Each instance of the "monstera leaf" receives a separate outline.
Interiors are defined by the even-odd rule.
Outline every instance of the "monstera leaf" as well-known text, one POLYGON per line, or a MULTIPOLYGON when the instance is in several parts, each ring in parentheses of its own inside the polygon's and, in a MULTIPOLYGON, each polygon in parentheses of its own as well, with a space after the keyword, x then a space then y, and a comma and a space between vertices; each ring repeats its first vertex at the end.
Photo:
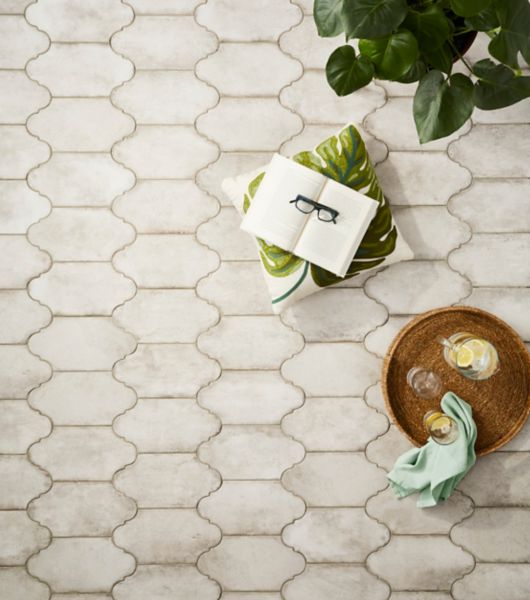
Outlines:
MULTIPOLYGON (((368 196, 377 201, 380 205, 346 274, 345 279, 353 277, 362 271, 378 266, 394 251, 397 238, 397 232, 392 220, 390 208, 379 186, 363 142, 358 132, 352 125, 341 131, 337 136, 333 136, 324 141, 313 151, 302 152, 292 157, 295 161, 368 196)), ((342 281, 342 278, 316 265, 311 265, 311 275, 317 286, 324 287, 342 281)))
MULTIPOLYGON (((260 257, 265 268, 270 275, 277 277, 285 277, 290 275, 300 268, 305 261, 302 259, 274 245, 269 244, 263 240, 258 238, 258 243, 260 247, 260 257)), ((244 197, 243 210, 246 213, 265 174, 261 173, 251 181, 248 188, 248 192, 244 197)))

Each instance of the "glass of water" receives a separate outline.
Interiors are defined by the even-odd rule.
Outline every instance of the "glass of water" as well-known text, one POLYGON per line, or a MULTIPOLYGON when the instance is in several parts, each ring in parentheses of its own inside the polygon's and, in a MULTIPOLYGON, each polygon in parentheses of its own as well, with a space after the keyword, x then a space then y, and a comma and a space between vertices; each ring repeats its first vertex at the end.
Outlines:
POLYGON ((417 366, 410 369, 407 374, 407 383, 412 388, 416 395, 424 399, 434 399, 442 392, 442 383, 438 375, 432 371, 417 366))

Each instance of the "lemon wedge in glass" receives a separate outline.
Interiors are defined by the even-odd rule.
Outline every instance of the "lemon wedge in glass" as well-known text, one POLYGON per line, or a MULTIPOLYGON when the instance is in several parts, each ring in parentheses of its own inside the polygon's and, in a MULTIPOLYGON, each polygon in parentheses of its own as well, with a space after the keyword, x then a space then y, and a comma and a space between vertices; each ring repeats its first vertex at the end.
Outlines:
POLYGON ((457 366, 461 368, 465 368, 470 367, 473 363, 475 356, 473 350, 465 345, 458 349, 456 357, 456 362, 457 366))

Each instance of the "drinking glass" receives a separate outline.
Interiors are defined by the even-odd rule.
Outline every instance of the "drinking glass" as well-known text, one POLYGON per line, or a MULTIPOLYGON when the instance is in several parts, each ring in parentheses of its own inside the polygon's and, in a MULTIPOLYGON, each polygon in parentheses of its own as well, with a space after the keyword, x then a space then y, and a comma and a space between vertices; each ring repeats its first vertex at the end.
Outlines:
POLYGON ((448 415, 436 410, 431 410, 424 415, 424 426, 433 441, 441 445, 447 445, 453 443, 459 436, 458 425, 454 419, 448 415))
POLYGON ((407 383, 419 397, 426 399, 432 399, 437 397, 440 393, 442 389, 442 383, 438 375, 434 372, 421 367, 412 367, 407 374, 407 383))
POLYGON ((443 338, 438 338, 438 342, 444 346, 444 357, 447 363, 464 376, 473 380, 486 380, 499 370, 499 359, 498 354, 494 346, 486 340, 468 332, 459 332, 452 335, 447 339, 443 338))

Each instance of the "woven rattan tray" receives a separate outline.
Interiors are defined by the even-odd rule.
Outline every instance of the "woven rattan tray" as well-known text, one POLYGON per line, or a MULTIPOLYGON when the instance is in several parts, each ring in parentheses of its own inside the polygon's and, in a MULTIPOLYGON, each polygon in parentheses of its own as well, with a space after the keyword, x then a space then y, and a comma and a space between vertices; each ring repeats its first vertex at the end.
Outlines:
POLYGON ((449 390, 454 392, 471 405, 478 432, 478 436, 475 448, 478 455, 483 455, 498 449, 512 439, 519 431, 527 419, 530 409, 530 357, 525 346, 515 331, 504 322, 491 314, 475 308, 465 307, 450 307, 434 310, 420 315, 405 326, 393 341, 384 362, 382 385, 387 409, 398 428, 416 445, 422 445, 428 440, 422 424, 424 415, 430 409, 438 408, 441 397, 433 400, 425 400, 416 396, 405 380, 407 373, 412 366, 420 366, 433 370, 441 377, 444 388, 442 394, 449 390), (459 331, 468 331, 493 343, 499 353, 500 369, 490 379, 482 381, 469 380, 447 365, 443 358, 443 347, 435 340, 439 336, 447 337, 459 331))

